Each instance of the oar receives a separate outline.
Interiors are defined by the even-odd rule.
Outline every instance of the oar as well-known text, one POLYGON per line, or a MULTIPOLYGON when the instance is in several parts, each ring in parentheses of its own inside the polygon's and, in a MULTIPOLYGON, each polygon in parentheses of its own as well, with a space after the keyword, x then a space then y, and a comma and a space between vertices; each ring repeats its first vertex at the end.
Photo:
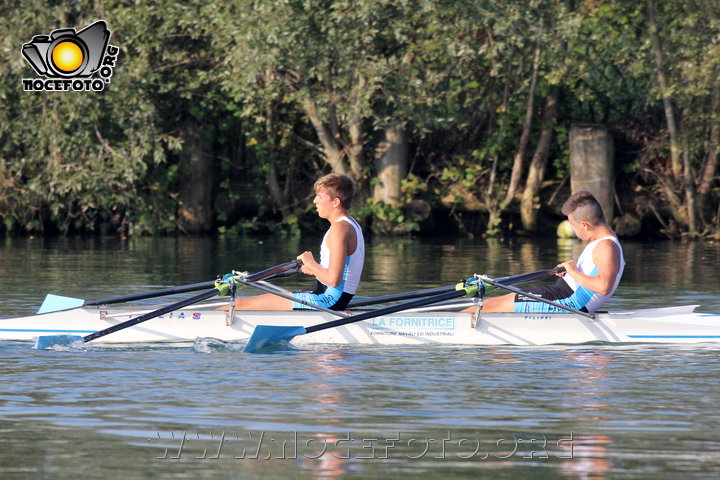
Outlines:
POLYGON ((193 304, 212 297, 220 292, 215 288, 198 295, 147 313, 137 317, 102 330, 87 335, 83 337, 70 335, 63 335, 41 336, 36 338, 35 349, 46 349, 55 345, 68 345, 79 341, 86 343, 93 340, 133 326, 146 321, 176 310, 193 304))
MULTIPOLYGON (((350 302, 347 308, 381 304, 417 298, 453 291, 454 291, 457 285, 449 285, 447 286, 430 288, 388 295, 350 302)), ((496 282, 503 284, 510 280, 514 283, 522 283, 546 278, 561 272, 556 269, 546 269, 530 273, 504 277, 495 278, 496 282)))
MULTIPOLYGON (((215 285, 215 281, 203 282, 173 287, 169 287, 157 290, 117 296, 96 300, 87 301, 83 299, 51 294, 47 295, 37 313, 40 314, 76 308, 83 306, 91 306, 104 305, 127 302, 188 292, 211 288, 215 285)), ((267 279, 280 276, 285 276, 296 273, 301 265, 300 261, 296 260, 274 266, 253 275, 259 279, 267 279)), ((249 277, 247 281, 253 281, 249 277)))
MULTIPOLYGON (((260 325, 256 326, 244 349, 245 352, 253 353, 269 345, 282 341, 289 341, 296 336, 311 333, 402 311, 465 296, 476 296, 479 287, 483 291, 495 289, 495 285, 473 278, 465 281, 455 286, 455 290, 412 301, 383 308, 308 327, 296 326, 280 326, 260 325)), ((507 277, 502 277, 503 285, 508 285, 512 283, 520 283, 526 281, 535 280, 559 273, 563 270, 556 268, 533 273, 507 277)))
MULTIPOLYGON (((36 337, 35 349, 46 349, 54 345, 68 345, 79 341, 85 343, 152 319, 165 314, 205 300, 219 294, 226 294, 229 287, 227 282, 218 280, 214 282, 215 287, 207 291, 187 299, 168 305, 126 321, 87 335, 83 337, 71 335, 62 335, 42 336, 36 337)), ((271 276, 283 272, 282 267, 286 270, 293 268, 297 268, 302 263, 297 260, 261 271, 247 277, 242 281, 249 282, 262 280, 271 276)))
POLYGON ((593 314, 576 309, 551 300, 540 297, 506 284, 502 284, 492 279, 481 276, 480 279, 484 282, 489 283, 499 288, 502 288, 511 292, 519 294, 539 302, 542 302, 547 304, 574 314, 580 315, 594 320, 596 318, 593 314))

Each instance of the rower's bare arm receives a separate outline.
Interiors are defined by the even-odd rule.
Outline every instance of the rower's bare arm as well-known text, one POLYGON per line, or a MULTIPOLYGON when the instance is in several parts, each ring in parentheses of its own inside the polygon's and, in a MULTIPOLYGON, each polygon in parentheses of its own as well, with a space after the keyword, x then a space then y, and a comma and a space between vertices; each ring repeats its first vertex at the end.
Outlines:
POLYGON ((327 241, 330 252, 329 264, 328 268, 324 268, 318 263, 314 259, 310 252, 305 252, 297 258, 303 260, 302 272, 315 276, 318 280, 326 285, 333 287, 337 287, 341 282, 347 254, 348 235, 352 232, 354 235, 354 230, 344 222, 337 222, 331 226, 328 234, 327 241))
POLYGON ((605 295, 611 292, 620 268, 620 260, 619 249, 613 241, 609 240, 604 240, 597 245, 593 251, 593 260, 598 269, 598 275, 594 276, 590 276, 579 271, 575 260, 565 262, 561 265, 567 269, 567 274, 571 276, 582 285, 592 291, 600 294, 605 295))

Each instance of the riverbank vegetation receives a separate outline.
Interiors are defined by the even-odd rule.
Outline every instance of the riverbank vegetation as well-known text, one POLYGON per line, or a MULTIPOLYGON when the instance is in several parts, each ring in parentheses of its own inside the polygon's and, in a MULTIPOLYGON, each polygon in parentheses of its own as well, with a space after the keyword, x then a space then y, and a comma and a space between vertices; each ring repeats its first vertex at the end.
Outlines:
POLYGON ((455 232, 495 236, 555 229, 560 204, 569 190, 569 136, 573 125, 600 125, 613 138, 617 213, 627 234, 704 237, 720 235, 720 191, 718 161, 720 137, 720 10, 716 1, 526 0, 252 0, 157 2, 108 1, 71 3, 25 0, 0 6, 2 26, 0 84, 0 233, 31 234, 101 231, 132 235, 181 232, 186 233, 298 232, 319 227, 311 205, 311 184, 321 174, 333 171, 350 174, 360 187, 353 211, 376 234, 455 232), (105 19, 120 52, 111 83, 101 92, 23 92, 21 79, 35 75, 20 53, 22 44, 60 27, 81 29, 99 19, 105 19))

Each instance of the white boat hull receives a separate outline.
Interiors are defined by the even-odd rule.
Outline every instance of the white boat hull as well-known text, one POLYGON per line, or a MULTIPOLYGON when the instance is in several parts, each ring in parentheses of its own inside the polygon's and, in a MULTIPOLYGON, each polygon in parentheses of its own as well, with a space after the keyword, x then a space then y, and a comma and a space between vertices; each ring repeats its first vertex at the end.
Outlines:
MULTIPOLYGON (((695 312, 695 305, 597 314, 595 320, 572 314, 529 314, 507 313, 481 314, 475 319, 472 314, 453 311, 423 311, 390 315, 296 337, 292 342, 298 344, 320 343, 327 344, 386 344, 523 345, 578 344, 593 342, 629 343, 687 343, 720 342, 720 316, 695 312)), ((229 323, 226 312, 200 305, 168 314, 96 339, 92 343, 184 342, 206 337, 229 341, 247 340, 257 324, 306 327, 336 319, 333 315, 321 312, 305 311, 283 312, 236 312, 229 323)), ((65 311, 8 319, 0 319, 0 340, 31 340, 38 336, 65 334, 84 336, 130 319, 150 310, 85 307, 65 311)))

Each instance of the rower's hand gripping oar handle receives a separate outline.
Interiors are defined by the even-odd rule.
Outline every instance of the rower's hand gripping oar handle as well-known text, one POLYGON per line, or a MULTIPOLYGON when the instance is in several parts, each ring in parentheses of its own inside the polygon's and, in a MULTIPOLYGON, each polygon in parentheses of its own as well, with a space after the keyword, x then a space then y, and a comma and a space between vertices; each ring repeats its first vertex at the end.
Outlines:
POLYGON ((306 328, 304 333, 310 333, 364 320, 424 306, 461 297, 481 297, 487 292, 493 290, 498 286, 514 284, 544 278, 561 273, 565 271, 561 266, 551 269, 545 270, 523 275, 518 275, 494 280, 501 285, 496 285, 482 280, 480 275, 476 275, 472 278, 464 280, 456 285, 455 291, 448 292, 401 304, 350 316, 345 318, 312 326, 306 328))
MULTIPOLYGON (((108 328, 88 335, 83 337, 84 343, 92 340, 138 324, 176 310, 199 302, 210 298, 216 295, 224 296, 229 294, 234 286, 234 282, 230 276, 230 281, 224 279, 217 279, 214 284, 214 288, 205 292, 179 302, 164 307, 108 328)), ((298 260, 294 260, 264 270, 250 275, 246 273, 241 274, 246 282, 258 281, 286 271, 301 266, 302 262, 298 260)))
MULTIPOLYGON (((348 308, 390 303, 395 302, 430 296, 453 291, 456 285, 447 285, 449 286, 436 287, 395 294, 391 294, 372 298, 353 300, 349 303, 348 308)), ((524 281, 529 281, 538 280, 564 272, 564 268, 547 269, 511 277, 503 277, 496 279, 502 283, 509 281, 517 283, 524 281), (520 277, 519 281, 516 279, 520 277)))
MULTIPOLYGON (((562 310, 589 318, 593 320, 595 319, 595 315, 572 308, 555 301, 549 300, 538 296, 510 285, 517 282, 501 282, 500 279, 492 279, 486 276, 478 275, 474 276, 484 285, 486 285, 494 289, 498 287, 519 295, 523 295, 536 301, 548 304, 560 310, 562 310)), ((567 272, 565 268, 560 266, 550 270, 555 272, 556 275, 567 272)))
MULTIPOLYGON (((297 326, 283 326, 257 325, 243 350, 249 353, 255 352, 269 345, 283 340, 288 341, 296 336, 319 331, 403 311, 465 296, 472 297, 483 295, 487 290, 496 288, 491 283, 483 281, 476 275, 457 284, 453 290, 408 302, 357 314, 336 320, 307 327, 297 326)), ((497 279, 505 284, 518 283, 525 281, 537 280, 561 273, 557 268, 497 279)))
POLYGON ((560 266, 550 269, 542 270, 530 273, 491 279, 486 275, 481 275, 475 274, 471 279, 467 279, 457 284, 456 289, 463 287, 474 285, 477 290, 477 297, 484 298, 485 294, 505 285, 509 285, 543 279, 555 275, 559 275, 566 272, 565 267, 560 266))
MULTIPOLYGON (((145 292, 123 295, 95 300, 85 301, 83 305, 92 306, 96 306, 134 301, 195 291, 214 287, 215 281, 203 282, 145 292)), ((302 264, 301 260, 295 260, 274 266, 248 276, 245 281, 255 281, 273 277, 283 277, 292 275, 297 273, 302 264)))
MULTIPOLYGON (((133 326, 171 312, 178 309, 183 308, 220 294, 225 295, 229 292, 231 287, 230 282, 219 279, 214 282, 214 288, 190 298, 162 307, 158 309, 82 337, 71 335, 62 335, 42 336, 36 337, 35 349, 45 349, 57 344, 65 344, 78 340, 86 343, 90 341, 133 326)), ((294 268, 299 268, 301 261, 294 260, 250 275, 242 274, 247 281, 259 281, 273 276, 294 268)))
POLYGON ((478 295, 481 288, 482 283, 475 279, 469 279, 457 284, 454 291, 444 293, 401 304, 391 306, 354 315, 341 319, 312 326, 306 328, 306 333, 310 333, 364 320, 424 306, 461 297, 474 297, 478 295))

